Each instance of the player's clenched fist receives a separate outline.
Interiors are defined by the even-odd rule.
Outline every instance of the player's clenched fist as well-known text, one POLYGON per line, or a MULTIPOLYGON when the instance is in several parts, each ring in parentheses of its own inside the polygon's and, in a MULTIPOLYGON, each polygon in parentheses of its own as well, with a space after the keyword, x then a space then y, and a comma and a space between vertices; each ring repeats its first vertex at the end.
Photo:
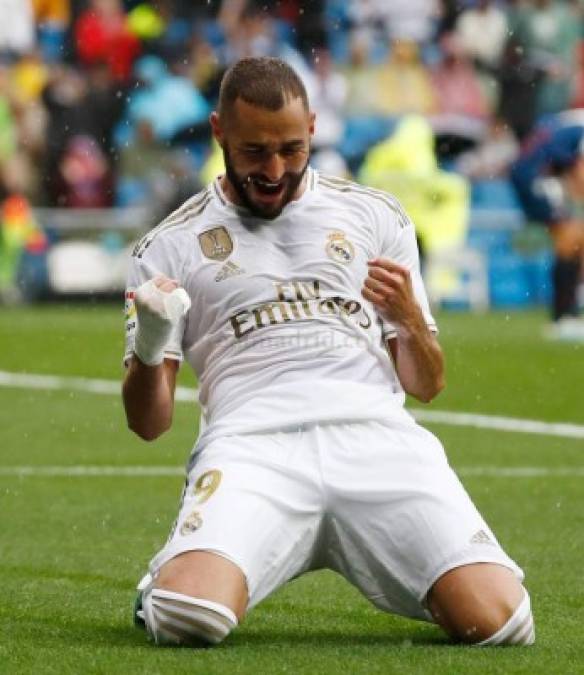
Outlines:
POLYGON ((375 305, 382 316, 395 324, 408 327, 419 320, 420 310, 415 298, 409 271, 405 268, 387 259, 378 258, 368 262, 368 275, 365 280, 362 292, 364 297, 375 305))
POLYGON ((134 349, 134 353, 144 364, 152 366, 162 364, 164 357, 164 350, 173 328, 189 309, 191 304, 190 299, 185 290, 179 287, 177 282, 161 274, 143 284, 136 290, 135 299, 135 304, 137 316, 137 326, 134 349))

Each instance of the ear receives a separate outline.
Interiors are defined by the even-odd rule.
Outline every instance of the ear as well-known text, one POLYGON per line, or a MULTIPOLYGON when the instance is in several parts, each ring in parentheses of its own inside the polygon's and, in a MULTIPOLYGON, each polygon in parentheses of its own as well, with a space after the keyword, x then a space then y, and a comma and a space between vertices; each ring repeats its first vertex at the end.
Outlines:
POLYGON ((213 136, 220 146, 223 147, 224 140, 223 136, 223 132, 221 126, 218 113, 215 111, 213 111, 209 118, 213 136))
POLYGON ((309 134, 311 138, 314 134, 315 130, 315 120, 316 116, 314 112, 310 112, 309 115, 309 134))

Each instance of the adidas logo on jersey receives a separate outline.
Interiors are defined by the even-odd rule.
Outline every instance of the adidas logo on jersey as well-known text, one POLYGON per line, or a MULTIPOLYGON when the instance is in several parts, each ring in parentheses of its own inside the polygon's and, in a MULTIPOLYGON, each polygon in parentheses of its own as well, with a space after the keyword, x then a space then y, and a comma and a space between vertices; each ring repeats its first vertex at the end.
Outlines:
POLYGON ((218 273, 215 277, 215 282, 219 282, 231 277, 237 276, 242 274, 246 271, 234 263, 229 261, 224 264, 218 273))
POLYGON ((470 542, 472 544, 480 544, 495 545, 494 543, 487 533, 483 530, 479 530, 471 537, 470 542))

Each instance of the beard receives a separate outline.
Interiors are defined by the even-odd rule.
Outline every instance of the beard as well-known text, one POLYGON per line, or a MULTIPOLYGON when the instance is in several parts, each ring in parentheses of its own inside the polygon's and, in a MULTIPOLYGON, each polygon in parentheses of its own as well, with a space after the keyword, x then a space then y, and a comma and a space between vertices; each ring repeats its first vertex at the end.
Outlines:
POLYGON ((292 200, 302 181, 309 165, 309 159, 299 172, 286 171, 278 182, 283 185, 283 192, 278 202, 268 205, 261 204, 254 200, 250 194, 251 186, 257 181, 271 183, 267 178, 260 173, 240 174, 234 168, 228 148, 224 146, 223 153, 226 176, 241 202, 254 216, 270 220, 277 218, 288 203, 292 200))

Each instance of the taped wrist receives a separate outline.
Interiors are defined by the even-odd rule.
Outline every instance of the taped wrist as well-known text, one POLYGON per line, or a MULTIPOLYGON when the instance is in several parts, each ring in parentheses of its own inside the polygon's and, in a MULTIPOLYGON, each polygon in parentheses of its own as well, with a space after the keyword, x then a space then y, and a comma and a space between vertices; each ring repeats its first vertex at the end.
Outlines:
POLYGON ((170 321, 150 322, 148 319, 139 317, 138 322, 135 339, 134 352, 139 359, 145 364, 151 366, 159 365, 163 362, 165 347, 170 337, 173 327, 170 321))
POLYGON ((150 280, 138 288, 135 299, 137 314, 137 324, 134 348, 134 354, 145 364, 151 366, 158 365, 163 362, 165 349, 173 330, 190 306, 190 300, 185 290, 181 288, 177 288, 170 293, 162 291, 150 280))

